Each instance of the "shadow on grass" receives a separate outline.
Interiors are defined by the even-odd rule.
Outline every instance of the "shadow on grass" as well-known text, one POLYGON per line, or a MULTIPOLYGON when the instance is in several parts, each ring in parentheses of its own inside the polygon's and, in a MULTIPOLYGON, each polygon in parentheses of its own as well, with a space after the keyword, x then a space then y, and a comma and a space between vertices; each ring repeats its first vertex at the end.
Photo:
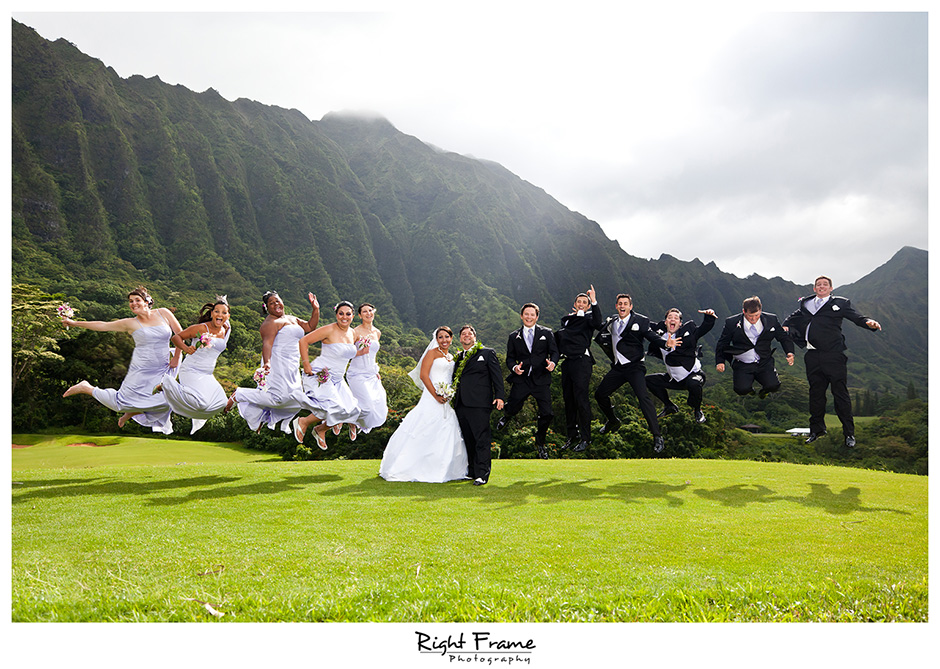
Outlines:
POLYGON ((701 498, 718 502, 725 506, 742 508, 752 503, 774 503, 782 501, 796 503, 809 508, 819 508, 830 514, 844 515, 856 512, 887 512, 903 515, 910 515, 910 512, 883 507, 865 507, 861 501, 861 490, 856 487, 849 487, 836 494, 827 484, 809 483, 810 491, 805 497, 780 495, 765 486, 757 485, 739 484, 711 491, 698 489, 693 492, 701 498))
MULTIPOLYGON (((639 503, 643 501, 664 501, 668 507, 681 507, 685 502, 678 494, 690 489, 691 483, 671 484, 649 480, 611 484, 606 486, 590 485, 602 480, 597 478, 574 481, 555 479, 533 482, 519 481, 503 486, 490 483, 482 487, 473 486, 468 480, 441 484, 397 482, 387 482, 377 477, 358 484, 322 491, 323 496, 345 495, 356 497, 408 498, 418 502, 431 502, 446 498, 477 498, 480 503, 511 507, 531 503, 552 504, 570 501, 612 500, 627 503, 639 503)), ((766 486, 741 484, 713 490, 697 489, 691 491, 697 496, 730 507, 745 508, 748 504, 789 502, 812 508, 818 508, 833 515, 844 515, 856 512, 886 512, 909 516, 910 512, 884 507, 865 507, 861 500, 861 489, 851 486, 836 494, 825 484, 809 483, 810 491, 806 496, 781 495, 766 486)))
POLYGON ((186 489, 191 489, 189 493, 180 497, 152 497, 147 503, 157 506, 167 506, 181 504, 192 501, 233 497, 243 495, 274 494, 315 484, 332 483, 343 479, 337 475, 319 475, 286 477, 280 480, 255 482, 250 484, 231 486, 224 485, 240 481, 239 477, 212 475, 168 480, 141 482, 128 482, 115 479, 46 479, 27 481, 13 486, 15 492, 21 485, 29 491, 13 495, 12 504, 21 504, 41 499, 63 498, 96 495, 125 495, 148 496, 163 492, 186 489))

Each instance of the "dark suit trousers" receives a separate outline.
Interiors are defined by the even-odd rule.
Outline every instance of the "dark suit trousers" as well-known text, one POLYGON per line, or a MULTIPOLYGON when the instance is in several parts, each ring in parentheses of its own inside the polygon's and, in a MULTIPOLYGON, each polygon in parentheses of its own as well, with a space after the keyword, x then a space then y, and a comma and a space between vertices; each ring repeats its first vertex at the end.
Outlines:
POLYGON ((536 443, 544 446, 547 430, 553 419, 553 415, 551 399, 551 388, 550 384, 540 385, 535 385, 529 377, 522 377, 514 380, 511 386, 507 403, 504 408, 504 418, 508 419, 517 414, 521 410, 526 399, 530 396, 534 397, 537 404, 538 412, 536 443))
POLYGON ((669 399, 668 390, 684 390, 688 391, 687 404, 695 410, 700 410, 703 398, 704 375, 701 371, 690 375, 680 381, 676 381, 667 373, 661 373, 645 376, 647 387, 650 393, 662 401, 664 405, 675 404, 669 399))
POLYGON ((825 416, 827 387, 831 389, 836 412, 842 424, 844 436, 854 436, 854 422, 852 414, 851 400, 847 387, 847 357, 843 351, 826 352, 815 350, 807 350, 804 356, 809 387, 810 430, 814 433, 826 431, 825 416))
POLYGON ((731 363, 733 378, 733 388, 735 393, 739 395, 749 395, 752 391, 754 382, 757 381, 766 392, 774 392, 780 388, 781 384, 771 356, 753 363, 743 363, 733 359, 731 363))
POLYGON ((624 365, 618 364, 613 365, 595 390, 595 399, 608 421, 615 420, 615 416, 610 399, 611 395, 626 383, 630 384, 638 400, 639 406, 653 435, 660 436, 661 434, 654 406, 646 385, 646 368, 644 362, 640 361, 624 365))
POLYGON ((590 404, 589 386, 593 364, 591 359, 587 355, 569 358, 565 358, 561 366, 561 373, 563 396, 565 406, 566 428, 566 433, 569 439, 579 436, 582 441, 590 441, 590 435, 592 415, 590 404))
POLYGON ((487 482, 489 477, 491 468, 491 453, 492 439, 490 427, 490 420, 491 408, 483 407, 468 407, 459 403, 455 410, 461 432, 464 438, 468 456, 469 477, 473 479, 480 478, 487 482))

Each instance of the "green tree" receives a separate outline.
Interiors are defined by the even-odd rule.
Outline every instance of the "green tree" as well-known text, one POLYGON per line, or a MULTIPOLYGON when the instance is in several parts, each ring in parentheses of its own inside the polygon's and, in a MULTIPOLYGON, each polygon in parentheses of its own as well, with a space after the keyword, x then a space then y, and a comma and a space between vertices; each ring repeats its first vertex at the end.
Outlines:
POLYGON ((15 284, 12 288, 12 386, 11 391, 15 391, 18 381, 28 374, 37 363, 44 360, 62 361, 63 357, 57 353, 59 349, 58 340, 68 336, 61 323, 55 308, 61 304, 61 295, 50 295, 29 284, 15 284))

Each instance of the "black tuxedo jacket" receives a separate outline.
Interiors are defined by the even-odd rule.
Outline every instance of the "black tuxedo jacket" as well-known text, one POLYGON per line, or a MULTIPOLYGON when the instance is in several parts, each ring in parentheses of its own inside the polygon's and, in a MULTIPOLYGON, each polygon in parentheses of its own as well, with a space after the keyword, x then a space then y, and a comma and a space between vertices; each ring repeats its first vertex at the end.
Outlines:
POLYGON ((847 319, 868 331, 875 332, 866 326, 868 318, 855 310, 847 298, 831 295, 827 302, 814 314, 810 313, 806 306, 808 302, 814 299, 816 295, 800 298, 800 307, 786 318, 783 325, 790 328, 789 332, 795 343, 802 348, 807 346, 806 332, 809 327, 809 342, 814 348, 824 352, 843 351, 847 348, 842 331, 842 320, 847 319))
MULTIPOLYGON (((690 320, 682 324, 676 331, 674 336, 681 339, 681 344, 671 351, 667 353, 664 360, 667 365, 673 367, 682 367, 691 372, 697 359, 698 341, 713 328, 717 318, 705 313, 702 324, 696 326, 694 321, 690 320)), ((656 339, 649 343, 649 354, 663 359, 662 351, 667 350, 665 338, 668 332, 664 320, 651 326, 651 330, 657 335, 656 339)))
POLYGON ((507 342, 506 365, 510 371, 507 380, 511 384, 529 377, 535 385, 547 385, 551 383, 551 377, 547 367, 547 359, 557 364, 559 357, 559 353, 554 334, 551 329, 535 324, 534 329, 534 336, 532 353, 528 349, 523 334, 524 326, 510 334, 507 342), (521 363, 523 374, 519 375, 514 372, 512 368, 521 363))
POLYGON ((576 312, 569 313, 561 319, 561 328, 554 333, 559 354, 567 358, 572 358, 587 355, 594 365, 594 358, 590 351, 591 341, 595 331, 602 326, 602 316, 598 305, 594 304, 591 308, 586 311, 583 316, 578 316, 576 312))
POLYGON ((787 355, 794 352, 793 340, 780 324, 776 315, 768 312, 762 312, 760 319, 763 329, 754 345, 744 330, 746 323, 743 312, 726 319, 723 328, 716 345, 716 364, 731 362, 734 355, 739 355, 754 348, 762 361, 772 356, 774 350, 772 344, 774 340, 779 341, 787 355))
MULTIPOLYGON (((455 407, 461 404, 468 407, 491 408, 495 399, 505 400, 504 387, 497 356, 493 349, 484 347, 474 354, 465 364, 459 380, 455 402, 455 407)), ((454 358, 457 366, 466 355, 466 351, 462 351, 454 358)))
MULTIPOLYGON (((637 362, 644 359, 644 341, 653 342, 658 336, 650 329, 650 320, 647 316, 631 311, 624 331, 620 337, 617 346, 619 352, 632 362, 637 362)), ((614 325, 619 319, 619 315, 615 315, 606 319, 595 339, 611 361, 612 366, 617 362, 612 347, 614 325)))

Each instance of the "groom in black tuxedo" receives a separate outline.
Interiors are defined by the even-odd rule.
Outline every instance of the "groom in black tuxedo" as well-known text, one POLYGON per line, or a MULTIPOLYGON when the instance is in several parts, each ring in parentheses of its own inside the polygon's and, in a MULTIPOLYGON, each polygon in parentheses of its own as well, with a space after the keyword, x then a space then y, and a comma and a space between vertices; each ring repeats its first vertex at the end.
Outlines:
POLYGON ((873 331, 882 329, 879 323, 861 314, 853 308, 849 300, 843 297, 831 295, 832 283, 829 277, 819 276, 814 283, 814 296, 799 298, 800 307, 786 318, 784 325, 798 346, 807 348, 804 358, 809 389, 810 434, 805 443, 811 443, 826 433, 825 416, 827 386, 831 388, 836 412, 842 424, 845 445, 850 448, 856 445, 850 395, 847 388, 847 358, 844 352, 846 348, 842 327, 842 319, 847 319, 858 326, 873 331))
POLYGON ((547 430, 553 419, 551 399, 551 375, 560 357, 552 330, 538 325, 539 307, 533 303, 526 303, 519 312, 524 325, 509 335, 507 344, 506 365, 511 371, 506 380, 510 385, 509 399, 506 405, 504 416, 497 422, 496 429, 501 430, 510 419, 520 411, 529 396, 535 397, 538 409, 538 416, 535 443, 539 457, 546 460, 549 454, 545 445, 547 430))
POLYGON ((455 358, 454 380, 456 387, 454 406, 460 428, 468 454, 468 474, 476 486, 488 483, 491 467, 491 445, 490 414, 494 406, 498 411, 503 409, 505 393, 498 360, 494 350, 477 344, 475 329, 469 325, 464 325, 458 334, 463 350, 455 358))

